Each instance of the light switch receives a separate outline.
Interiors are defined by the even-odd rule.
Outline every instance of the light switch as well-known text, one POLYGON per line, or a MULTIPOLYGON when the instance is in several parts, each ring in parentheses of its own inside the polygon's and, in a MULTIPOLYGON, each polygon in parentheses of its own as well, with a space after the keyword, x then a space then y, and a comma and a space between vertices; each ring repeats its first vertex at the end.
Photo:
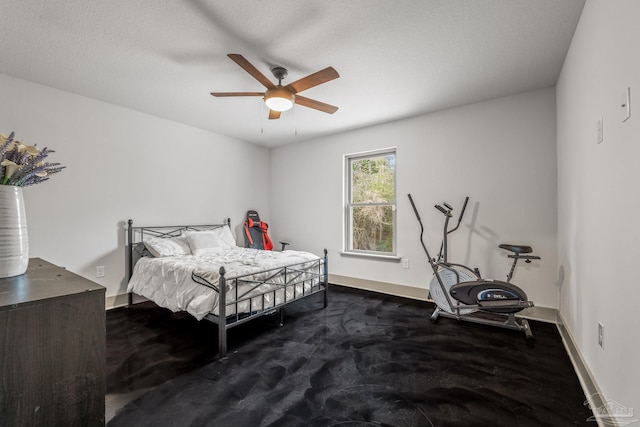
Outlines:
POLYGON ((597 122, 597 143, 599 144, 603 142, 603 120, 601 117, 597 122))
POLYGON ((630 109, 630 87, 628 87, 622 97, 621 102, 621 107, 624 109, 622 122, 626 122, 630 117, 631 112, 630 109))

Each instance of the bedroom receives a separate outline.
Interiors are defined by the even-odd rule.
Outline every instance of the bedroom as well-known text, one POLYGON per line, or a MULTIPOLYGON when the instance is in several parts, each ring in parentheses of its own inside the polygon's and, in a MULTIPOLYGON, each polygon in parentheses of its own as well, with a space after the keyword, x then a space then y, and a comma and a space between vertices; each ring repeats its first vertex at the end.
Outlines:
MULTIPOLYGON (((274 240, 292 240, 297 248, 319 253, 326 246, 330 253, 332 282, 387 287, 391 292, 420 298, 427 285, 428 271, 417 238, 417 226, 406 202, 398 198, 398 254, 411 262, 408 270, 398 264, 342 257, 343 155, 393 146, 398 150, 398 195, 417 194, 424 212, 441 199, 456 203, 468 194, 477 205, 480 225, 500 239, 521 239, 534 245, 545 260, 518 280, 538 306, 558 310, 589 370, 606 398, 630 408, 640 408, 638 371, 632 368, 640 355, 632 305, 640 292, 631 280, 638 249, 633 244, 639 199, 636 191, 638 126, 636 116, 623 124, 618 118, 620 91, 638 86, 638 5, 633 1, 606 2, 587 0, 557 82, 474 102, 463 102, 423 114, 325 136, 318 136, 302 142, 268 147, 121 106, 97 97, 87 97, 56 88, 52 66, 43 65, 43 78, 30 77, 29 64, 54 60, 45 52, 35 52, 28 36, 3 33, 0 55, 0 133, 15 131, 19 139, 56 149, 55 158, 68 168, 49 182, 25 190, 31 255, 49 260, 107 287, 107 303, 110 308, 124 301, 124 223, 129 217, 146 224, 211 222, 230 216, 238 228, 247 209, 257 209, 269 222, 274 240), (606 345, 600 349, 596 338, 597 322, 605 324, 606 345), (604 118, 604 142, 595 143, 597 118, 604 118), (96 278, 96 266, 104 266, 105 278, 96 278), (482 166, 478 177, 466 173, 482 166), (289 209, 311 203, 312 209, 289 209), (466 171, 457 174, 452 164, 466 171), (437 184, 445 176, 447 185, 437 184)), ((204 102, 239 112, 246 128, 259 139, 262 125, 267 136, 279 131, 264 121, 260 107, 237 106, 209 97, 208 90, 234 90, 233 82, 245 76, 224 56, 232 50, 225 43, 208 41, 174 60, 197 65, 209 54, 215 58, 229 84, 205 63, 204 102)), ((77 57, 58 73, 69 75, 88 74, 84 91, 108 81, 111 76, 87 65, 96 52, 62 29, 50 33, 52 41, 69 47, 77 57)), ((333 101, 351 76, 332 59, 332 45, 323 43, 323 61, 309 63, 310 71, 332 64, 342 77, 323 88, 321 99, 341 106, 339 113, 316 120, 328 124, 349 105, 333 101)), ((492 245, 478 234, 471 243, 472 261, 494 274, 503 274, 503 260, 492 245)), ((440 231, 436 211, 424 215, 433 244, 440 231)), ((292 40, 282 40, 269 48, 276 59, 296 60, 281 52, 292 40)), ((375 76, 386 83, 404 80, 403 69, 375 76)), ((287 137, 294 139, 294 121, 278 123, 287 137)), ((9 11, 29 13, 20 5, 39 2, 10 2, 9 11)), ((374 89, 358 100, 358 104, 374 103, 374 89)), ((463 242, 456 242, 455 254, 467 257, 463 242)), ((258 61, 261 49, 241 53, 258 61)), ((490 82, 499 87, 508 83, 495 77, 490 82)), ((145 39, 128 41, 144 47, 145 39)), ((301 140, 306 131, 301 124, 298 130, 301 140)), ((140 95, 131 87, 130 99, 140 95)))

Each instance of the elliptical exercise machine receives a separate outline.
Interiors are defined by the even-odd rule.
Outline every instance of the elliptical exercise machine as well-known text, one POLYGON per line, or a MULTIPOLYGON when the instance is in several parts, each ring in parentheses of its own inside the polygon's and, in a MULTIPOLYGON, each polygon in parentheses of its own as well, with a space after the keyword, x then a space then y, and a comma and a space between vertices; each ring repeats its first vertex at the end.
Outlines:
POLYGON ((456 226, 448 231, 449 221, 452 215, 453 208, 446 203, 434 207, 445 215, 445 220, 442 244, 437 258, 432 258, 423 240, 424 226, 410 193, 408 197, 421 228, 420 241, 434 274, 430 284, 430 295, 436 304, 436 308, 431 316, 431 320, 435 322, 439 316, 521 331, 525 333, 526 339, 534 337, 526 319, 516 319, 514 314, 524 309, 535 306, 522 289, 511 283, 518 260, 523 259, 527 263, 541 258, 534 255, 528 255, 534 250, 529 246, 504 244, 498 246, 513 253, 507 257, 514 259, 506 281, 482 279, 478 269, 471 269, 461 264, 449 263, 447 257, 447 235, 459 228, 469 197, 466 198, 456 226), (493 316, 483 316, 472 313, 478 311, 490 313, 493 316))

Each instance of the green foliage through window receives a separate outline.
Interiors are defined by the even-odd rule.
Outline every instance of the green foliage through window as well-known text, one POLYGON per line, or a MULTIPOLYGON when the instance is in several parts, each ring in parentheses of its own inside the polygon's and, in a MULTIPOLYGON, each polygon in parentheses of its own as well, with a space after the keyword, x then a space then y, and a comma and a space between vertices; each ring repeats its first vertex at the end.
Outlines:
POLYGON ((349 179, 348 221, 350 233, 348 237, 351 250, 360 251, 370 251, 386 253, 394 253, 395 187, 395 151, 364 157, 352 157, 348 159, 349 179))

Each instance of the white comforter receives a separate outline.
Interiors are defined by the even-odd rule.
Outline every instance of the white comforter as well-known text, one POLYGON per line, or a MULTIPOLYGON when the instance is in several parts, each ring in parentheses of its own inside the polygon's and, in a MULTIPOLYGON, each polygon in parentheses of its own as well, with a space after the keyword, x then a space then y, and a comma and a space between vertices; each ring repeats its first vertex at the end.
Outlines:
MULTIPOLYGON (((176 311, 187 311, 199 320, 211 313, 218 315, 218 291, 193 281, 192 273, 198 275, 217 288, 219 280, 219 270, 221 266, 225 267, 227 279, 251 274, 251 280, 265 280, 274 273, 264 271, 271 269, 320 259, 316 255, 301 251, 286 251, 280 252, 234 247, 229 250, 195 256, 164 257, 156 258, 142 258, 136 263, 133 274, 128 286, 128 291, 146 297, 161 306, 176 311)), ((286 288, 286 297, 283 289, 261 297, 254 298, 251 305, 251 310, 267 308, 275 304, 294 298, 294 290, 292 286, 286 288)), ((256 288, 254 284, 242 282, 238 289, 239 300, 247 292, 252 296, 278 287, 264 283, 256 288)), ((227 280, 227 302, 234 302, 236 294, 233 281, 227 280)), ((246 312, 250 310, 248 301, 238 304, 238 312, 246 312)), ((235 305, 228 305, 226 315, 235 314, 235 305)), ((299 296, 302 292, 302 284, 297 284, 295 294, 299 296)), ((283 277, 276 277, 268 282, 283 283, 283 277)), ((304 286, 308 292, 311 280, 307 280, 304 286)), ((306 279, 311 278, 305 274, 306 279)))

